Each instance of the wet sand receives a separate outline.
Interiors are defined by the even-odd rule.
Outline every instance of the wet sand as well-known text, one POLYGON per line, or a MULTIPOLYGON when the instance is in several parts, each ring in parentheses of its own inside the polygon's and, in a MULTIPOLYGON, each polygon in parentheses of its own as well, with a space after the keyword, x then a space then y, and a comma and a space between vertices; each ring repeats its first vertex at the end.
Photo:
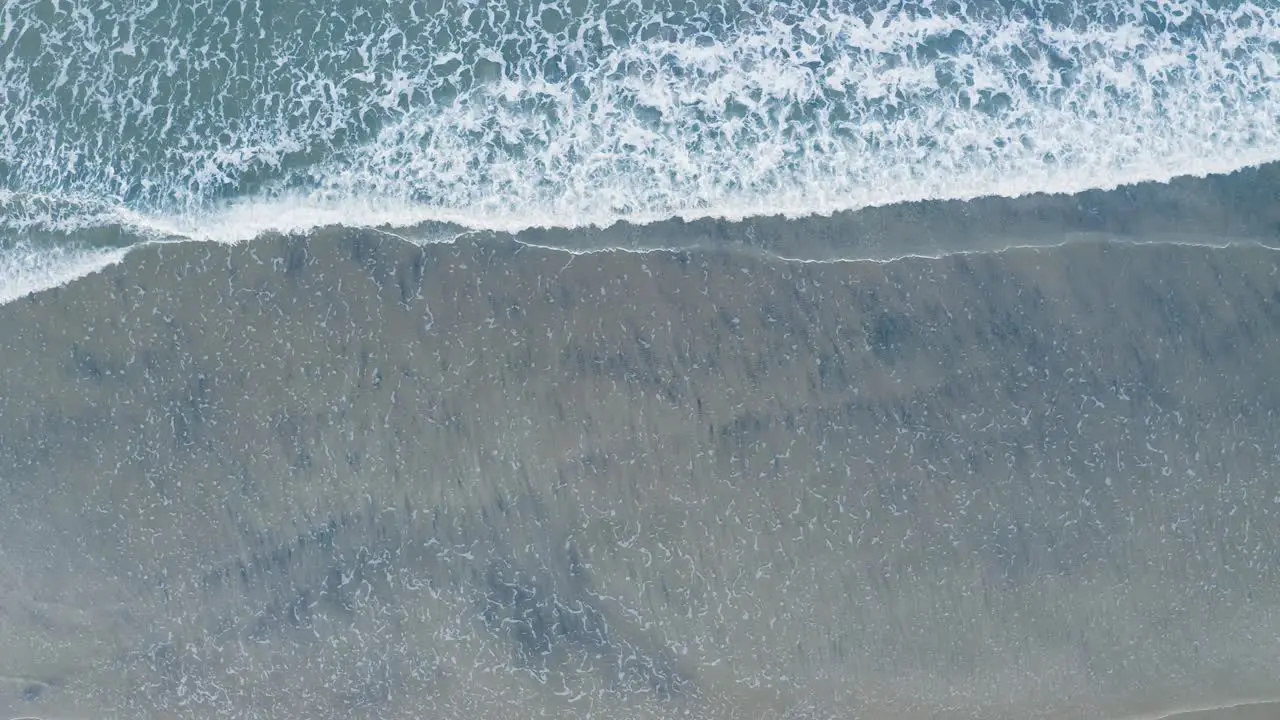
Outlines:
POLYGON ((1272 697, 1280 670, 1280 420, 1280 254, 1269 250, 1090 244, 880 263, 799 264, 723 252, 570 254, 495 242, 419 247, 365 232, 224 246, 189 244, 146 247, 101 274, 1 307, 0 448, 0 717, 505 718, 1124 718, 1272 697))

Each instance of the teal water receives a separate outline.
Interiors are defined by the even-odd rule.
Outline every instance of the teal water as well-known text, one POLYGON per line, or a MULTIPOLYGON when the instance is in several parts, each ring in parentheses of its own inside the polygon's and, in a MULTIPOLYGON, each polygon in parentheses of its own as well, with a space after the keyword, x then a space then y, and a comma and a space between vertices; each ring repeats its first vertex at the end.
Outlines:
POLYGON ((614 2, 390 3, 221 1, 180 5, 6 0, 0 13, 0 221, 5 229, 78 229, 120 223, 143 230, 230 240, 330 223, 404 226, 433 221, 500 230, 656 221, 676 217, 800 216, 921 200, 1066 192, 1237 169, 1280 158, 1280 10, 1267 2, 813 2, 754 3, 614 2))
MULTIPOLYGON (((151 2, 95 3, 5 0, 0 19, 0 297, 9 299, 71 279, 119 258, 118 249, 148 238, 244 241, 268 232, 303 233, 323 226, 376 227, 434 241, 470 231, 534 232, 542 243, 584 248, 580 230, 616 227, 599 245, 686 246, 692 241, 666 230, 628 230, 653 224, 812 217, 923 202, 1078 193, 1252 168, 1280 157, 1280 11, 1270 3, 1193 0, 1172 2, 688 3, 679 2, 331 3, 216 2, 172 6, 151 2)), ((872 257, 971 249, 1041 240, 997 234, 983 240, 878 238, 872 257)), ((1087 206, 1064 231, 1113 230, 1127 219, 1089 220, 1087 206)), ((770 250, 784 256, 810 257, 809 239, 770 250)), ((1190 221, 1211 236, 1234 235, 1232 227, 1190 221)), ((1256 192, 1256 175, 1239 182, 1244 198, 1256 192)), ((818 256, 860 257, 855 246, 818 256)), ((1265 225, 1244 234, 1265 239, 1275 233, 1265 225)), ((1230 196, 1216 180, 1208 194, 1230 196)))

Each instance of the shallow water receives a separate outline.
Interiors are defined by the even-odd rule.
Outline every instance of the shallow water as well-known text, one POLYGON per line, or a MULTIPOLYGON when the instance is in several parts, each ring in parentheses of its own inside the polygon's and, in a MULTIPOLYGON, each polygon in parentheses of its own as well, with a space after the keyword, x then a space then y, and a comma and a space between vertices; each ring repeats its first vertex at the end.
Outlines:
POLYGON ((1280 360, 1280 256, 1265 247, 1214 248, 1097 242, 878 263, 799 263, 724 251, 571 254, 488 240, 417 246, 378 234, 337 231, 308 239, 147 246, 100 273, 0 308, 0 330, 10 341, 3 381, 5 612, 10 713, 230 714, 266 717, 579 715, 585 717, 1117 717, 1263 698, 1275 687, 1277 610, 1277 384, 1266 368, 1280 360))

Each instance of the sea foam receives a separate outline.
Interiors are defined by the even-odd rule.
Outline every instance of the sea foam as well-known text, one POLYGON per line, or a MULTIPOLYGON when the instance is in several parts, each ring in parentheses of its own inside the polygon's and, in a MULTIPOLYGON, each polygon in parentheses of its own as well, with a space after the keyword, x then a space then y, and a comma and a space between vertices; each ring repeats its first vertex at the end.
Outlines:
POLYGON ((671 219, 822 215, 910 201, 1062 193, 1231 171, 1280 159, 1280 11, 1267 5, 1186 0, 1147 2, 879 3, 880 7, 827 2, 727 3, 691 7, 677 2, 459 4, 456 8, 416 1, 344 9, 340 2, 287 4, 269 14, 254 0, 169 9, 146 3, 49 5, 3 0, 0 78, 0 181, 20 213, 0 212, 0 229, 71 231, 110 223, 144 234, 236 243, 268 232, 303 233, 328 224, 392 228, 433 223, 495 231, 642 224, 671 219))

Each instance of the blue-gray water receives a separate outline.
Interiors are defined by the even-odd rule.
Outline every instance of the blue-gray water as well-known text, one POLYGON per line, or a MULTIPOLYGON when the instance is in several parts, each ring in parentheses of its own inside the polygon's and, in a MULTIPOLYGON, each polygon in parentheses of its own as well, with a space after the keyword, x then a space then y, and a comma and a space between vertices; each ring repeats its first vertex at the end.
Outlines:
POLYGON ((1280 689, 1280 352, 1280 12, 1272 2, 1005 3, 386 3, 0 3, 0 718, 657 718, 918 719, 1135 718, 1245 704, 1232 719, 1276 718, 1280 689))

